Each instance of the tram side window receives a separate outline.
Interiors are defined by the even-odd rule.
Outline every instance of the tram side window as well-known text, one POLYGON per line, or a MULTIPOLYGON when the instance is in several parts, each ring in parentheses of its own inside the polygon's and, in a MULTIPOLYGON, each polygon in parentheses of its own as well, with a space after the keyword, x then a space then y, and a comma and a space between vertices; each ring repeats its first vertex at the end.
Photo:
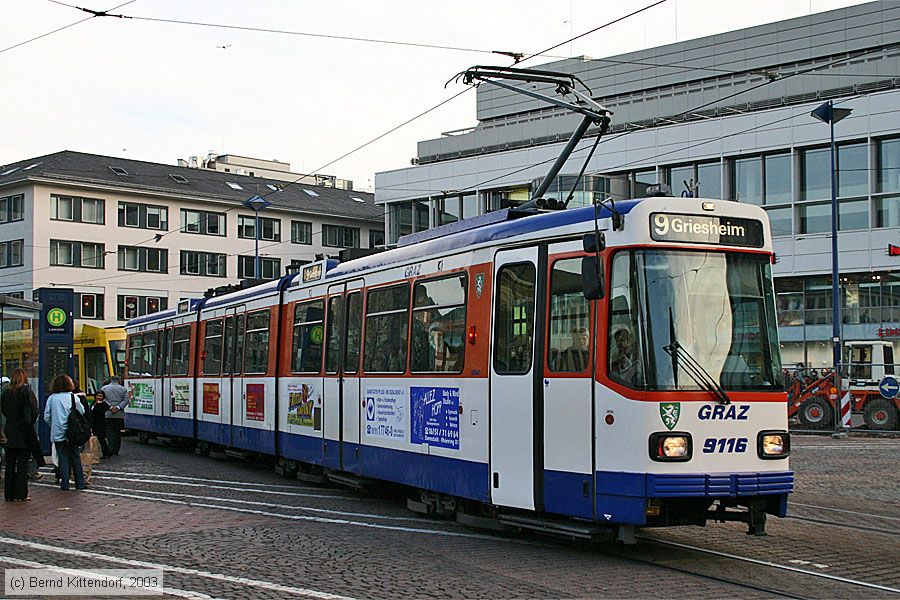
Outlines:
POLYGON ((144 334, 143 339, 141 362, 141 375, 146 376, 153 376, 157 374, 156 366, 157 352, 157 332, 144 334))
POLYGON ((525 374, 530 370, 532 361, 535 296, 535 268, 532 262, 503 266, 498 273, 497 301, 495 309, 494 350, 493 362, 495 372, 499 374, 525 374))
POLYGON ((342 308, 343 300, 342 296, 336 296, 329 299, 328 303, 327 342, 325 366, 326 373, 335 373, 339 370, 340 343, 343 336, 342 308))
POLYGON ((233 359, 233 374, 241 374, 244 370, 244 360, 245 362, 244 351, 245 315, 241 314, 235 316, 234 344, 233 359))
POLYGON ((550 282, 548 337, 548 364, 551 371, 560 372, 582 372, 590 366, 590 329, 589 304, 582 292, 581 273, 581 258, 559 260, 554 263, 551 271, 550 282))
POLYGON ((170 363, 171 355, 171 350, 170 346, 172 329, 165 329, 158 332, 158 337, 157 368, 154 374, 161 376, 171 374, 171 367, 170 363))
POLYGON ((308 302, 296 304, 294 315, 294 324, 292 346, 292 372, 299 373, 318 373, 321 368, 323 332, 323 310, 324 304, 322 300, 308 302))
POLYGON ((229 316, 225 318, 224 327, 223 362, 223 369, 222 371, 225 375, 234 373, 234 367, 235 361, 234 357, 235 343, 235 329, 234 316, 229 316))
POLYGON ((362 296, 360 292, 355 292, 348 295, 347 306, 347 329, 344 368, 344 373, 357 373, 359 368, 360 350, 361 346, 362 318, 362 296))
POLYGON ((368 293, 367 299, 364 356, 364 368, 366 372, 392 372, 401 373, 405 371, 406 361, 408 326, 409 292, 408 283, 396 286, 373 290, 368 293))
POLYGON ((247 318, 244 373, 265 373, 267 369, 269 332, 269 310, 265 309, 248 314, 247 318))
POLYGON ((620 383, 634 387, 642 387, 644 383, 641 354, 640 333, 638 328, 637 289, 634 280, 633 254, 626 252, 620 252, 615 255, 612 266, 611 288, 609 306, 608 372, 611 379, 620 383))
POLYGON ((458 373, 462 371, 465 344, 466 308, 466 275, 462 275, 415 283, 413 297, 414 299, 411 344, 410 368, 412 372, 445 372, 458 373))
POLYGON ((207 321, 205 331, 204 350, 203 373, 207 375, 217 375, 221 372, 223 351, 223 323, 221 319, 207 321))
POLYGON ((190 325, 184 325, 175 328, 170 335, 172 337, 169 374, 173 376, 183 376, 188 374, 189 366, 190 342, 190 325))
POLYGON ((143 373, 142 352, 142 336, 139 334, 130 336, 128 343, 129 352, 128 363, 128 372, 129 376, 137 376, 143 373))

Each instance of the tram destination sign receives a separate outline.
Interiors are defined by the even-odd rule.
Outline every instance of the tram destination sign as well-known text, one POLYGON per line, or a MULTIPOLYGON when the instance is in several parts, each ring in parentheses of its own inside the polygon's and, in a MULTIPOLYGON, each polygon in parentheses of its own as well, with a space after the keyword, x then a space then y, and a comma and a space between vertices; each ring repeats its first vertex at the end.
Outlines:
POLYGON ((651 213, 651 238, 657 241, 724 245, 761 248, 764 243, 763 225, 759 220, 709 215, 697 215, 662 213, 651 213))

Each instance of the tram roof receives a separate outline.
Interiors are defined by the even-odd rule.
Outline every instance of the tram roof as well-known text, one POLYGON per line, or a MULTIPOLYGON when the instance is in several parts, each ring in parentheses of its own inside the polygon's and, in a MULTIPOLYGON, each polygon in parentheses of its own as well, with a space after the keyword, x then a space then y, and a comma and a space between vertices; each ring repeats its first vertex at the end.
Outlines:
MULTIPOLYGON (((593 206, 547 212, 515 219, 486 224, 482 226, 454 232, 451 225, 445 235, 425 241, 416 242, 414 237, 409 245, 400 246, 391 250, 343 263, 326 273, 327 279, 343 276, 403 262, 501 240, 594 220, 595 211, 593 206)), ((615 202, 615 209, 621 214, 627 214, 644 199, 615 202)), ((612 212, 604 205, 600 210, 600 219, 611 218, 612 212)))

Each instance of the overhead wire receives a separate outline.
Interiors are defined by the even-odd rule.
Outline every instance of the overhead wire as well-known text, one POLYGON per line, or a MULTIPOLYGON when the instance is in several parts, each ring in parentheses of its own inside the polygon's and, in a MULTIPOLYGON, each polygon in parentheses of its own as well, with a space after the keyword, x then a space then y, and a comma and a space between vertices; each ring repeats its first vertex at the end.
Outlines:
MULTIPOLYGON (((80 20, 23 41, 4 48, 0 49, 0 54, 14 49, 62 31, 70 28, 100 16, 95 14, 80 20)), ((137 0, 129 0, 112 8, 111 8, 104 12, 115 10, 122 8, 136 1, 137 0)), ((48 0, 60 4, 63 4, 54 0, 48 0)))

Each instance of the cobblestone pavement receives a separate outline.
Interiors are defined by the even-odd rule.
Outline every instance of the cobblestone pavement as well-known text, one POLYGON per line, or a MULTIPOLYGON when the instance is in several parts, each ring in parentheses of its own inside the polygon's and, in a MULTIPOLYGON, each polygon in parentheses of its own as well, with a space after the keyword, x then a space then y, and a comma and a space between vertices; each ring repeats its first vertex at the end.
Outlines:
POLYGON ((0 569, 15 566, 16 559, 67 568, 166 568, 166 586, 177 596, 194 592, 224 598, 268 597, 443 598, 674 598, 766 598, 774 595, 734 584, 732 580, 801 597, 898 597, 891 589, 900 588, 900 487, 895 468, 900 456, 900 439, 795 437, 791 467, 798 473, 789 519, 769 519, 769 537, 747 537, 743 525, 730 523, 647 531, 637 546, 560 542, 523 534, 497 534, 462 527, 454 522, 425 518, 407 511, 402 498, 301 483, 276 476, 270 463, 198 457, 188 451, 125 440, 122 455, 97 466, 88 492, 62 492, 45 480, 31 487, 32 502, 0 504, 0 569), (847 578, 881 587, 864 587, 816 577, 808 573, 847 578), (730 557, 701 553, 692 547, 757 560, 755 564, 739 563, 730 557), (763 562, 793 568, 797 571, 776 570, 763 562))

